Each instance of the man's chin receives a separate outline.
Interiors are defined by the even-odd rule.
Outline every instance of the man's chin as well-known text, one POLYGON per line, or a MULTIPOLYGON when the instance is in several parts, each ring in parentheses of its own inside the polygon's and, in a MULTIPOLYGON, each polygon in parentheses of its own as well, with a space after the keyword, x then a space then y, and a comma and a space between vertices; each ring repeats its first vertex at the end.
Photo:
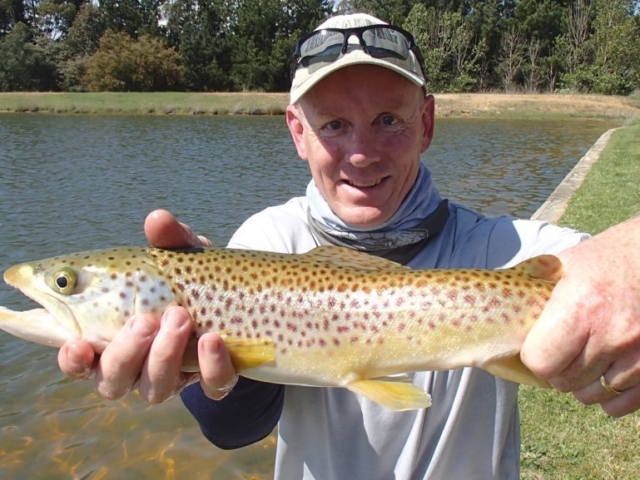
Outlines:
POLYGON ((374 229, 390 218, 390 215, 376 207, 365 207, 357 206, 335 212, 341 220, 351 228, 362 230, 374 229))

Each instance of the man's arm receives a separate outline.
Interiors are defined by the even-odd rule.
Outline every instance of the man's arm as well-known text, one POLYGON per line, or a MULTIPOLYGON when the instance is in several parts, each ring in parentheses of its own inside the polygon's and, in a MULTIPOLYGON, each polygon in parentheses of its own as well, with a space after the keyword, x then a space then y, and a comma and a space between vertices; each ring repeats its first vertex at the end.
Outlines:
POLYGON ((587 404, 599 403, 605 412, 614 416, 621 416, 640 409, 640 218, 635 218, 611 228, 576 246, 563 251, 559 256, 565 266, 565 274, 556 287, 545 309, 527 337, 522 349, 522 360, 537 375, 548 380, 554 387, 562 391, 571 391, 581 401, 587 404), (600 381, 601 375, 615 389, 623 393, 618 396, 604 389, 600 381))

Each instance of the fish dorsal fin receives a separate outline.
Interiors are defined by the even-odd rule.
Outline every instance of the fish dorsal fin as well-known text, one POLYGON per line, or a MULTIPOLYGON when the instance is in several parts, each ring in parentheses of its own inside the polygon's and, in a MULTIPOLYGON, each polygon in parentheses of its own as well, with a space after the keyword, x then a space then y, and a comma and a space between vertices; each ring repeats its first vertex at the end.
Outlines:
POLYGON ((312 261, 316 261, 331 265, 354 268, 362 270, 374 271, 387 270, 407 270, 408 267, 392 261, 363 252, 349 248, 329 245, 318 247, 302 255, 312 261))
POLYGON ((524 261, 511 269, 513 272, 526 275, 532 278, 546 281, 555 285, 559 281, 563 274, 563 265, 560 259, 553 255, 540 255, 524 261))

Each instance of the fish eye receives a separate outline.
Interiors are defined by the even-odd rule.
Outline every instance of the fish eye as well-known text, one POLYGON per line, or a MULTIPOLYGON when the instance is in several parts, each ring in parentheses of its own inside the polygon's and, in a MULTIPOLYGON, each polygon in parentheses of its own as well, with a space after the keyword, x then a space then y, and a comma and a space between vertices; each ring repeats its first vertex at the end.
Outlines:
POLYGON ((55 273, 53 276, 53 285, 54 289, 60 293, 65 295, 69 295, 73 293, 75 289, 77 282, 77 276, 75 271, 69 268, 63 268, 55 273))

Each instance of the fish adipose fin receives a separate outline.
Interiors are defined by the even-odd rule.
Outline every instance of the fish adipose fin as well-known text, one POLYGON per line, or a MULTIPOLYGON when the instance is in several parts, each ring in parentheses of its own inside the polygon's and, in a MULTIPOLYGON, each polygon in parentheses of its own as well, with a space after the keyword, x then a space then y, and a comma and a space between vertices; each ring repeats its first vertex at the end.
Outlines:
POLYGON ((562 277, 563 273, 563 265, 561 260, 557 257, 553 255, 540 255, 526 260, 511 268, 512 271, 517 274, 523 274, 535 279, 546 281, 555 285, 562 277))
POLYGON ((368 379, 353 382, 345 386, 351 391, 363 396, 392 410, 399 411, 413 410, 427 408, 431 406, 431 397, 420 388, 412 384, 398 381, 372 380, 368 379))
POLYGON ((545 388, 551 388, 547 381, 535 376, 522 362, 519 353, 513 355, 499 358, 493 359, 485 364, 481 365, 481 368, 496 376, 516 383, 545 388))

